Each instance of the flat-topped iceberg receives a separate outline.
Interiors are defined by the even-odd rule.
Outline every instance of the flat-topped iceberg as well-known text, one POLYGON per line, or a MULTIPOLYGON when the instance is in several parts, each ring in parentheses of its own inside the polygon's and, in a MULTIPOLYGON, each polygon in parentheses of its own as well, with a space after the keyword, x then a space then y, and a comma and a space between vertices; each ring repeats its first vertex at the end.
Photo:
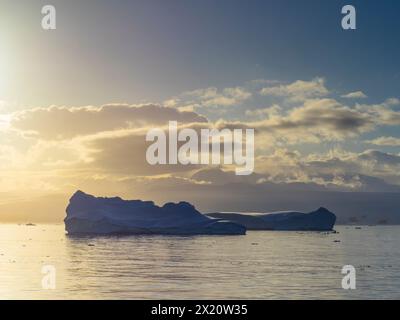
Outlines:
POLYGON ((167 203, 161 207, 156 205, 152 201, 130 200, 124 200, 118 197, 110 198, 96 197, 86 194, 81 191, 77 191, 71 198, 68 206, 66 210, 67 214, 66 218, 64 219, 66 231, 71 235, 76 234, 155 234, 188 235, 209 234, 214 235, 240 235, 245 234, 246 228, 242 225, 222 219, 218 219, 207 217, 196 210, 194 206, 187 202, 173 203, 167 203))
POLYGON ((251 213, 247 214, 243 213, 230 213, 226 212, 218 213, 212 213, 206 215, 215 218, 226 219, 244 225, 249 230, 262 230, 303 231, 328 231, 332 230, 336 220, 335 214, 322 207, 317 210, 309 213, 305 213, 293 211, 262 213, 251 213))

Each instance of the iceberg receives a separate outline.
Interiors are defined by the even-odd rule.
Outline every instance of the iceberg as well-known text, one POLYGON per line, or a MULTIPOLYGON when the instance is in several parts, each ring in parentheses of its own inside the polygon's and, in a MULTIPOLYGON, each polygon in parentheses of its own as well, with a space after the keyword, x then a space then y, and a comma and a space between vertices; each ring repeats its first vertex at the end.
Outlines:
POLYGON ((206 215, 213 218, 226 219, 244 225, 249 230, 270 230, 293 231, 332 231, 336 220, 336 215, 325 208, 322 207, 312 212, 306 213, 294 211, 289 211, 265 213, 231 213, 227 212, 215 213, 210 213, 206 215))
POLYGON ((71 198, 68 206, 66 210, 67 215, 64 220, 65 224, 65 228, 69 235, 84 234, 157 234, 180 235, 198 235, 202 234, 213 235, 242 235, 246 233, 246 229, 243 225, 222 219, 208 217, 196 210, 194 206, 187 202, 171 203, 166 203, 162 207, 155 205, 153 201, 131 200, 124 200, 119 197, 107 198, 93 196, 78 190, 71 198))

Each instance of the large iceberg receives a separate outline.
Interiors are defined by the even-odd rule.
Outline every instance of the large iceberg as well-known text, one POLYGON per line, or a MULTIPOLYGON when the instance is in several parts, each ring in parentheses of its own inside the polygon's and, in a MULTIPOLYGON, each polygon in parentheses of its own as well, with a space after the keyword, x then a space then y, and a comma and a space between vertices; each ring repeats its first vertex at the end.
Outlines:
POLYGON ((68 206, 66 210, 67 214, 66 218, 64 219, 66 231, 71 235, 76 234, 160 234, 183 235, 211 234, 214 235, 240 235, 245 234, 246 228, 242 225, 222 219, 207 217, 196 210, 194 206, 187 202, 173 203, 167 203, 161 207, 155 205, 152 201, 130 200, 124 200, 118 197, 110 198, 95 197, 87 194, 81 191, 77 191, 71 198, 68 206))
POLYGON ((266 213, 254 213, 250 214, 240 213, 227 213, 229 212, 213 213, 207 214, 207 216, 214 218, 226 219, 244 225, 249 230, 271 230, 294 231, 328 231, 332 230, 336 220, 335 214, 322 207, 317 210, 309 213, 305 213, 293 211, 276 212, 266 213))

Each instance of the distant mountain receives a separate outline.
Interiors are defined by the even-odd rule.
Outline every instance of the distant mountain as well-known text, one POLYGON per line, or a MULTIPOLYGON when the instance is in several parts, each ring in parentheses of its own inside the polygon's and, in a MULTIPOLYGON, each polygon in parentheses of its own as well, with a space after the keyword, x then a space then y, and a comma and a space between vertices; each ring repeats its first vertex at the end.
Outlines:
POLYGON ((400 192, 372 192, 350 191, 332 191, 320 187, 297 183, 293 184, 283 184, 266 183, 262 184, 240 183, 229 183, 222 185, 203 184, 178 186, 174 187, 161 185, 150 190, 143 190, 143 192, 150 192, 156 196, 157 201, 177 201, 184 192, 186 200, 194 204, 201 212, 269 212, 285 210, 290 211, 297 210, 303 212, 309 212, 318 207, 325 207, 334 212, 337 218, 336 224, 384 224, 400 224, 400 192))

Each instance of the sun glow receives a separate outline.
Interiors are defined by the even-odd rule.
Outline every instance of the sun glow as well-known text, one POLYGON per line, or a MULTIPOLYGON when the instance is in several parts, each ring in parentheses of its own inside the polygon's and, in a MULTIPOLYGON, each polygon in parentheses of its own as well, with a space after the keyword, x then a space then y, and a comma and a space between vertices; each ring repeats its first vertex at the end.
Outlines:
MULTIPOLYGON (((10 127, 11 117, 10 115, 1 115, 0 113, 0 131, 8 129, 10 127)), ((5 104, 4 102, 0 101, 0 111, 1 109, 3 104, 5 104)))

